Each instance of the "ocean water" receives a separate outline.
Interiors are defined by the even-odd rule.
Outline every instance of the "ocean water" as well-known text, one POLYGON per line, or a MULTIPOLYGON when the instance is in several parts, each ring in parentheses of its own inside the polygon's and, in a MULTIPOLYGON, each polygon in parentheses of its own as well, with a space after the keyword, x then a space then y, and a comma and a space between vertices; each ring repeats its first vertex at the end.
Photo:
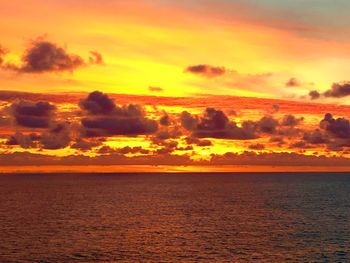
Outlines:
POLYGON ((25 174, 0 175, 0 262, 350 262, 350 173, 229 173, 203 174, 25 174))

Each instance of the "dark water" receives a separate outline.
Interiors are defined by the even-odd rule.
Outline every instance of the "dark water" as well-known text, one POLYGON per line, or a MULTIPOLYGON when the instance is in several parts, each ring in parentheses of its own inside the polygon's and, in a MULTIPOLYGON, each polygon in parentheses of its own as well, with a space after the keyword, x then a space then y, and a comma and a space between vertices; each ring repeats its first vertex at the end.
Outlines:
POLYGON ((93 174, 76 175, 0 175, 0 262, 269 262, 350 262, 350 174, 311 173, 297 174, 277 173, 279 174, 125 174, 103 175, 93 174))

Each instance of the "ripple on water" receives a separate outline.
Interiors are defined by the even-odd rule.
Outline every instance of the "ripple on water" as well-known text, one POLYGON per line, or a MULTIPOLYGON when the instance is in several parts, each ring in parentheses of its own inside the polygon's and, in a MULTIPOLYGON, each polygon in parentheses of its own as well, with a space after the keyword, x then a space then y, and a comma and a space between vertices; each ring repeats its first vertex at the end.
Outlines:
POLYGON ((80 175, 0 175, 0 262, 139 262, 244 262, 350 262, 349 248, 350 244, 350 176, 343 174, 302 174, 149 174, 107 175, 90 174, 80 175))

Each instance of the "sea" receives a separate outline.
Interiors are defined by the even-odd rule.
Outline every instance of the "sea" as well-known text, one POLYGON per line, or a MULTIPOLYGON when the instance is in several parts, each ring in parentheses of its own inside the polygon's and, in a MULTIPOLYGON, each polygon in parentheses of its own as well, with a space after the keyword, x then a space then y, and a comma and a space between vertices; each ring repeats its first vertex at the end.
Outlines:
POLYGON ((0 174, 0 262, 271 262, 350 262, 350 173, 324 173, 144 173, 36 174, 0 174))

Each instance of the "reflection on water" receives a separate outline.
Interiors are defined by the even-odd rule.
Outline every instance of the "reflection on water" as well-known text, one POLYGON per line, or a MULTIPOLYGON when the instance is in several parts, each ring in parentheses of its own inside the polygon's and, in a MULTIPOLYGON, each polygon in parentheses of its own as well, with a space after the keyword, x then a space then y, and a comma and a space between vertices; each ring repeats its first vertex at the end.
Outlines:
POLYGON ((0 175, 0 262, 26 262, 30 261, 55 262, 111 262, 115 261, 128 262, 321 262, 350 262, 350 175, 343 174, 237 174, 125 174, 103 175, 94 174, 18 175, 0 175))

